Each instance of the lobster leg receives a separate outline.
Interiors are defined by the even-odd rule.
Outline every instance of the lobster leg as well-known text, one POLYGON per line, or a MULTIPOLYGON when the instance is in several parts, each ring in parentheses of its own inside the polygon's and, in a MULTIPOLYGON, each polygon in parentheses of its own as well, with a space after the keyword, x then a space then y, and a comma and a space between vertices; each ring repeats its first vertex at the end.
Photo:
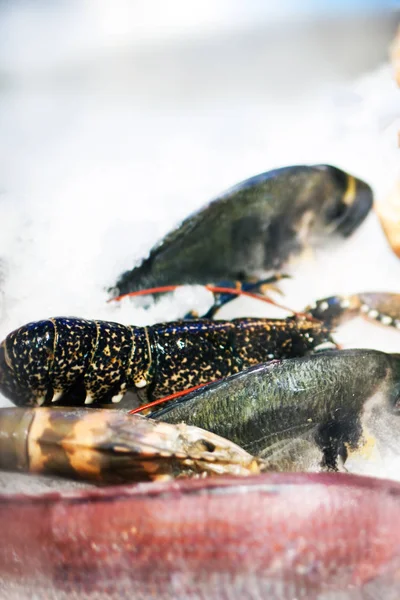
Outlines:
MULTIPOLYGON (((217 284, 208 284, 203 286, 214 295, 214 303, 211 307, 205 314, 200 316, 196 311, 192 310, 185 314, 183 320, 190 320, 194 318, 213 318, 220 309, 226 304, 232 301, 236 296, 243 295, 252 297, 274 305, 290 312, 294 312, 288 308, 279 304, 268 297, 267 292, 271 290, 282 295, 280 288, 274 284, 284 278, 288 278, 289 275, 278 273, 266 279, 251 281, 221 281, 217 284)), ((169 285, 138 290, 120 295, 110 299, 109 301, 119 301, 127 297, 145 296, 162 294, 175 291, 181 285, 169 285)))
MULTIPOLYGON (((290 277, 285 274, 278 273, 268 278, 255 281, 221 281, 214 285, 206 286, 213 294, 214 298, 214 302, 210 309, 200 317, 209 319, 214 318, 218 311, 224 306, 232 301, 239 295, 247 295, 259 298, 259 295, 268 299, 269 303, 280 306, 268 297, 268 291, 273 291, 282 295, 282 293, 276 283, 282 279, 290 277)), ((198 316, 195 312, 191 311, 185 315, 184 319, 191 319, 198 316)))

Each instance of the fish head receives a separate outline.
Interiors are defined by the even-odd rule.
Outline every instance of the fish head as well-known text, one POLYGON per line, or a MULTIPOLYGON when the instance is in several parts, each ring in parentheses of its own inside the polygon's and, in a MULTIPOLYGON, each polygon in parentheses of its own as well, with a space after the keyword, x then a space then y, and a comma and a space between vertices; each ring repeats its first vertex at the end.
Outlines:
POLYGON ((314 168, 320 173, 314 177, 314 190, 310 197, 317 203, 315 210, 316 216, 312 227, 314 234, 335 234, 345 237, 350 236, 361 224, 369 213, 373 203, 373 193, 371 187, 364 181, 336 167, 328 165, 318 165, 314 168))

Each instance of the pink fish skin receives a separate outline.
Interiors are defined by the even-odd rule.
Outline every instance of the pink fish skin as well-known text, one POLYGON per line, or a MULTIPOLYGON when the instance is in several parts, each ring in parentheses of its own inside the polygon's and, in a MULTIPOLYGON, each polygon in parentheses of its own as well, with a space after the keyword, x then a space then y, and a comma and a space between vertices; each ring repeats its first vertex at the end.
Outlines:
POLYGON ((0 496, 0 596, 2 600, 27 598, 108 600, 112 599, 157 600, 238 599, 297 600, 398 600, 400 596, 400 483, 344 474, 264 474, 256 476, 173 481, 29 496, 18 495, 0 496))

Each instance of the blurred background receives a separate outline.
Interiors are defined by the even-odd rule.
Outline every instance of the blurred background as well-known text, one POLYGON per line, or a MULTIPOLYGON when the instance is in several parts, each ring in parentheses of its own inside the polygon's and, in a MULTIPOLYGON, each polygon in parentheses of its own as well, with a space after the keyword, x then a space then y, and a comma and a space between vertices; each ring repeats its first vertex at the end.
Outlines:
MULTIPOLYGON (((400 0, 159 0, 1 0, 0 5, 0 245, 1 272, 0 334, 27 321, 63 313, 140 323, 176 317, 175 300, 165 309, 159 304, 151 311, 106 305, 107 290, 125 270, 146 255, 151 246, 191 212, 228 187, 249 176, 279 166, 296 163, 329 162, 368 180, 379 195, 392 185, 398 173, 397 133, 400 117, 400 98, 388 60, 389 47, 399 23, 400 0)), ((341 264, 324 257, 324 267, 317 277, 314 263, 305 271, 297 298, 300 307, 315 297, 358 286, 371 286, 371 269, 375 274, 374 285, 384 287, 399 272, 398 261, 390 255, 382 259, 380 249, 389 254, 381 233, 365 229, 366 243, 347 247, 341 264), (371 235, 377 236, 374 252, 371 247, 371 235), (357 265, 364 258, 365 270, 357 265)))
POLYGON ((91 0, 43 1, 3 0, 0 4, 1 85, 3 90, 23 86, 30 88, 56 88, 60 91, 94 89, 116 95, 131 94, 135 104, 165 106, 165 102, 199 104, 218 100, 235 104, 245 98, 275 98, 290 90, 295 95, 310 92, 310 87, 348 78, 375 67, 386 59, 388 45, 393 36, 398 19, 399 0, 253 0, 207 0, 187 2, 183 0, 91 0))

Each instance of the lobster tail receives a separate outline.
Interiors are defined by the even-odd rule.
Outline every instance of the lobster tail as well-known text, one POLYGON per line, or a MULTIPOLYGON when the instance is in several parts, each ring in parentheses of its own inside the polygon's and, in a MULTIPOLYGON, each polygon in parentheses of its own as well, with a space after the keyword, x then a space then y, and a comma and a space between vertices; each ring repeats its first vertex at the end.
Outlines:
POLYGON ((27 324, 9 334, 0 347, 0 391, 17 405, 38 405, 47 404, 57 400, 72 390, 77 394, 91 358, 96 337, 93 333, 97 330, 93 322, 81 319, 63 318, 55 318, 27 324))
POLYGON ((102 321, 92 321, 76 318, 59 317, 28 324, 9 334, 0 347, 0 391, 17 405, 46 405, 59 401, 64 405, 81 405, 85 404, 119 402, 128 387, 136 386, 141 387, 148 383, 145 378, 149 362, 147 341, 142 329, 125 326, 117 323, 102 321))
POLYGON ((16 404, 43 404, 48 397, 50 386, 52 365, 54 358, 54 349, 55 337, 53 324, 51 319, 28 324, 12 332, 1 345, 0 354, 0 390, 16 404))

